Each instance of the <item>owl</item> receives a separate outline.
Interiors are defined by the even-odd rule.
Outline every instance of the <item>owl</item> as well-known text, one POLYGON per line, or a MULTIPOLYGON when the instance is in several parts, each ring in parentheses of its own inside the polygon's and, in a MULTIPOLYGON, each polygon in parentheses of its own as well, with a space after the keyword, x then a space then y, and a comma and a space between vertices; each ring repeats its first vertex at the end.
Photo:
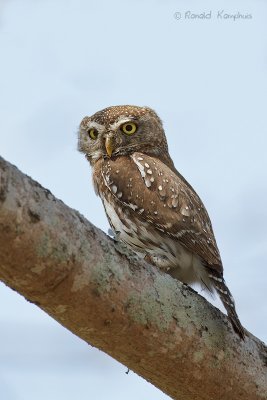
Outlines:
POLYGON ((184 283, 188 284, 197 283, 210 292, 217 292, 227 312, 234 329, 240 337, 244 339, 244 330, 237 315, 233 298, 224 280, 222 263, 209 216, 197 193, 176 169, 169 154, 167 141, 161 120, 153 110, 147 107, 124 105, 109 107, 83 119, 80 125, 78 143, 78 150, 85 154, 93 169, 93 181, 95 190, 102 200, 109 223, 117 238, 152 264, 184 283))

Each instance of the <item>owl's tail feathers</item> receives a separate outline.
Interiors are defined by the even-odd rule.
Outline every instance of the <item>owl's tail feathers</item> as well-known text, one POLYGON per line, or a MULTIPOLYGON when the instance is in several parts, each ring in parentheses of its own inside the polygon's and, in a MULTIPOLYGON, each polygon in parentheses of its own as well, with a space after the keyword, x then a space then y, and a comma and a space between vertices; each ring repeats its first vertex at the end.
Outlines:
POLYGON ((240 321, 236 312, 234 299, 223 278, 223 276, 218 273, 213 272, 215 271, 210 271, 209 276, 212 281, 215 288, 227 312, 229 318, 235 332, 239 335, 242 340, 244 340, 245 336, 245 332, 243 327, 240 322, 240 321))

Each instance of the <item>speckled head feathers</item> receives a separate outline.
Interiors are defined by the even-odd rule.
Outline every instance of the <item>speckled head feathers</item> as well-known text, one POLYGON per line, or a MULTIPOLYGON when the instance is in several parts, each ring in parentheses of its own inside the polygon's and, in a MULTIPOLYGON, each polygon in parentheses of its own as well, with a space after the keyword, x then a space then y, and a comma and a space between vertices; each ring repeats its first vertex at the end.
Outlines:
POLYGON ((138 118, 142 117, 146 115, 150 115, 157 119, 160 124, 161 122, 158 116, 151 108, 147 107, 143 107, 131 105, 120 105, 116 106, 111 106, 97 112, 91 116, 83 119, 81 123, 81 127, 85 127, 88 121, 94 121, 102 125, 109 125, 114 123, 121 118, 121 116, 132 118, 138 118))

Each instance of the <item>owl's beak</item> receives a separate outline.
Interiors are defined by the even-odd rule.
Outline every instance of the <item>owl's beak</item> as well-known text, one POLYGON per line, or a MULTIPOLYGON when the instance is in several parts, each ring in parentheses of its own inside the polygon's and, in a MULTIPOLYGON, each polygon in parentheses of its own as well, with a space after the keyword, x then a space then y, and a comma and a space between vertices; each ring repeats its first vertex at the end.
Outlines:
POLYGON ((114 149, 113 144, 113 138, 111 136, 107 136, 105 140, 105 145, 108 156, 111 157, 112 153, 114 149))

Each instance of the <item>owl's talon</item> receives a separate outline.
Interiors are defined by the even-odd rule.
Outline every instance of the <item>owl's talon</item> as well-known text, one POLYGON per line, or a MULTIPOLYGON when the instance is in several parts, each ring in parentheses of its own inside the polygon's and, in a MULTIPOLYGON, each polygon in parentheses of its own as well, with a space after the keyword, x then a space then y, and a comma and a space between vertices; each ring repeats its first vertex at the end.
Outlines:
POLYGON ((117 242, 120 241, 120 236, 121 232, 119 231, 115 231, 115 232, 111 229, 109 227, 108 232, 108 234, 113 240, 117 242))
POLYGON ((110 228, 108 230, 108 235, 112 238, 114 239, 116 235, 115 235, 114 231, 110 228))

